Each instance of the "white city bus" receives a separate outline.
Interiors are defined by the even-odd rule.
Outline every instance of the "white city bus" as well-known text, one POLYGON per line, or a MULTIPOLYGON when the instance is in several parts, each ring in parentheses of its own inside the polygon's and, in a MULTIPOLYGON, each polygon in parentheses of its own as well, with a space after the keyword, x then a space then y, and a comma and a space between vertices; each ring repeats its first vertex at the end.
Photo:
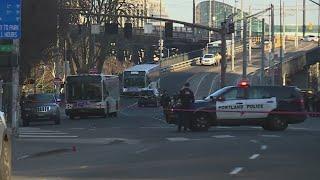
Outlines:
POLYGON ((123 94, 128 95, 137 95, 141 90, 146 89, 157 89, 159 86, 160 70, 160 66, 157 64, 140 64, 142 65, 137 65, 129 68, 124 71, 123 76, 123 94))
POLYGON ((119 77, 111 75, 90 75, 86 74, 84 75, 80 75, 68 76, 66 80, 65 87, 66 113, 66 115, 73 119, 76 117, 97 116, 104 116, 102 117, 111 116, 116 116, 119 110, 120 96, 119 77))

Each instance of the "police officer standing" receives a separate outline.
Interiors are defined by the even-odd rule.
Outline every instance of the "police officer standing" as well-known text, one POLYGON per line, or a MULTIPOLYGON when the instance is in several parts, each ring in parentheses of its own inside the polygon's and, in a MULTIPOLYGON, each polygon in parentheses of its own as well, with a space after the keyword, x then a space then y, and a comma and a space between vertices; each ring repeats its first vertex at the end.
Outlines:
POLYGON ((190 118, 191 112, 189 111, 192 107, 192 106, 195 101, 194 93, 192 91, 189 87, 190 87, 190 83, 186 83, 182 89, 181 89, 179 94, 179 98, 181 102, 181 110, 179 114, 180 114, 178 126, 178 132, 181 132, 182 125, 184 127, 184 131, 187 131, 188 128, 190 128, 190 118))

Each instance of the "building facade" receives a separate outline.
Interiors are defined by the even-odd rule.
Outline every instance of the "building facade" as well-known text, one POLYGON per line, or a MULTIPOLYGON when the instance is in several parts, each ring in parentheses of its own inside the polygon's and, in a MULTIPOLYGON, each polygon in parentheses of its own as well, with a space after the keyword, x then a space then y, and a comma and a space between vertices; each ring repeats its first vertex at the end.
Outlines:
MULTIPOLYGON (((233 6, 220 2, 213 0, 211 0, 211 8, 210 7, 210 1, 208 0, 204 0, 199 2, 196 6, 196 23, 207 26, 209 26, 209 22, 210 10, 211 9, 211 13, 212 19, 211 26, 216 28, 220 28, 223 21, 225 21, 226 17, 227 17, 232 14, 233 10, 233 7, 236 14, 235 19, 241 19, 241 13, 240 9, 234 8, 233 6)), ((261 31, 262 24, 261 20, 260 20, 256 18, 252 18, 252 34, 255 35, 259 34, 261 31)), ((240 34, 240 30, 242 26, 241 21, 236 22, 237 31, 239 32, 235 34, 241 35, 240 34)), ((208 31, 200 30, 199 29, 198 33, 203 34, 208 34, 208 31)), ((248 15, 248 13, 244 12, 244 15, 248 15)))

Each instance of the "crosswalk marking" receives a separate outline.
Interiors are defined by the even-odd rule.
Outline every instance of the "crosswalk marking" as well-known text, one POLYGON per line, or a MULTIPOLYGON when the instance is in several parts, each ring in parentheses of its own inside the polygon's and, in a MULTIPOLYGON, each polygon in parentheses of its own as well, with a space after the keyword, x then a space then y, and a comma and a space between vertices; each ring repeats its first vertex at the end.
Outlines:
POLYGON ((78 136, 74 135, 69 135, 69 133, 58 131, 41 129, 41 128, 28 127, 24 127, 19 129, 19 133, 18 137, 22 139, 26 139, 28 138, 32 139, 36 138, 43 139, 48 138, 46 139, 53 138, 60 138, 58 139, 65 138, 78 138, 78 136))

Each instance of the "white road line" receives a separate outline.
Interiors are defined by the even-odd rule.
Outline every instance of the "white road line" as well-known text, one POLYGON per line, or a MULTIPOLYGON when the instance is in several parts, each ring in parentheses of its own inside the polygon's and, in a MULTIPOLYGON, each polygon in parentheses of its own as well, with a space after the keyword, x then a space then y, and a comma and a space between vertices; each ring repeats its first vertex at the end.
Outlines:
POLYGON ((226 135, 217 135, 215 136, 211 136, 215 138, 221 138, 219 139, 226 138, 233 138, 236 136, 226 135))
POLYGON ((174 142, 178 142, 189 141, 190 139, 189 138, 179 137, 172 137, 170 138, 165 138, 168 140, 174 142))
POLYGON ((223 126, 219 126, 215 128, 224 129, 231 129, 232 127, 223 126))
POLYGON ((137 105, 139 103, 136 102, 124 108, 125 109, 133 107, 137 105))
POLYGON ((62 131, 53 131, 47 130, 49 131, 45 130, 41 130, 37 131, 19 131, 19 133, 58 133, 62 131))
POLYGON ((84 130, 86 128, 69 128, 72 130, 84 130))
POLYGON ((239 173, 239 172, 243 170, 243 167, 237 167, 233 169, 229 174, 231 175, 235 175, 239 173))
POLYGON ((251 127, 249 128, 256 129, 262 129, 262 127, 251 127))
POLYGON ((79 136, 54 136, 50 135, 46 136, 42 136, 38 135, 40 136, 36 135, 20 135, 17 137, 22 138, 76 138, 79 136))
POLYGON ((26 159, 30 157, 30 155, 24 155, 22 156, 17 158, 17 160, 21 160, 26 159))
POLYGON ((219 74, 217 74, 213 79, 211 83, 210 90, 209 89, 209 94, 208 94, 209 96, 212 92, 214 84, 219 76, 219 74))
POLYGON ((259 154, 254 154, 248 158, 251 160, 253 160, 259 157, 261 155, 259 154))
POLYGON ((250 142, 254 143, 258 143, 258 141, 256 140, 250 140, 250 142))
POLYGON ((197 97, 197 93, 201 84, 205 77, 206 78, 209 74, 210 76, 210 73, 206 73, 208 74, 203 75, 198 84, 194 94, 195 94, 196 98, 197 97))
POLYGON ((81 166, 78 168, 83 169, 87 169, 89 167, 87 166, 81 166))
POLYGON ((274 135, 260 135, 263 137, 274 138, 278 138, 282 136, 274 135))
POLYGON ((153 148, 146 148, 139 150, 134 153, 137 154, 138 154, 146 152, 152 149, 153 148))
POLYGON ((262 150, 266 150, 267 149, 267 145, 263 145, 259 148, 262 150))
POLYGON ((22 132, 24 133, 19 133, 19 135, 65 135, 69 133, 44 133, 40 132, 42 133, 34 132, 30 133, 26 133, 22 132))
POLYGON ((302 128, 294 127, 290 127, 287 129, 296 130, 311 130, 308 128, 302 128))

